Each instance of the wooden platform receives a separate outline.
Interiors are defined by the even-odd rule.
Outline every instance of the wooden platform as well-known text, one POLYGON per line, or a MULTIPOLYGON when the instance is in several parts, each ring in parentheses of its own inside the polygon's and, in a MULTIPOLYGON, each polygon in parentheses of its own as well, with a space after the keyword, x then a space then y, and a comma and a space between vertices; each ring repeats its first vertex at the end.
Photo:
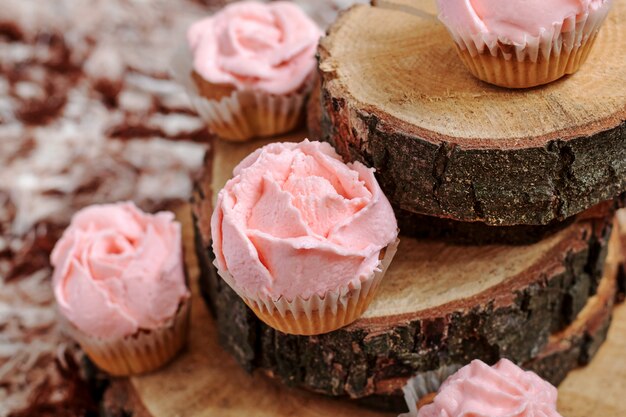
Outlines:
MULTIPOLYGON (((436 54, 427 60, 434 65, 446 65, 447 73, 432 67, 416 65, 415 56, 404 53, 397 57, 380 42, 365 42, 364 55, 351 55, 349 66, 342 69, 338 62, 327 59, 321 70, 331 78, 336 75, 389 72, 384 65, 372 65, 372 56, 387 56, 388 60, 406 66, 403 74, 421 82, 424 71, 439 77, 457 74, 462 80, 452 84, 452 92, 445 90, 446 80, 431 84, 419 84, 437 89, 437 99, 411 94, 398 100, 384 95, 405 92, 406 81, 394 76, 387 87, 360 91, 358 105, 368 100, 385 104, 394 117, 371 119, 377 110, 370 106, 363 112, 337 96, 323 95, 326 101, 320 119, 325 132, 341 133, 330 139, 348 159, 362 159, 378 168, 383 184, 390 185, 387 168, 402 172, 404 164, 384 167, 383 160, 425 149, 424 158, 403 180, 408 184, 415 178, 410 175, 423 175, 425 182, 415 189, 399 193, 424 203, 436 192, 437 202, 462 202, 463 207, 450 207, 446 215, 461 220, 479 220, 493 224, 544 224, 576 212, 616 193, 625 185, 620 176, 624 167, 624 114, 622 81, 626 80, 622 56, 597 47, 594 60, 602 67, 615 71, 607 77, 606 92, 584 77, 582 84, 575 82, 574 77, 546 88, 523 92, 516 96, 481 84, 465 73, 453 53, 447 60, 436 57, 453 51, 442 27, 421 29, 414 17, 394 17, 393 24, 370 25, 367 30, 374 34, 411 33, 415 35, 404 46, 415 48, 425 44, 436 54), (492 124, 469 124, 465 113, 447 113, 450 101, 482 101, 477 113, 494 115, 492 124), (499 122, 507 119, 515 109, 532 112, 537 128, 529 133, 521 123, 500 131, 499 122), (475 181, 475 174, 499 184, 507 184, 526 193, 520 201, 514 193, 496 193, 488 184, 475 181), (563 106, 558 97, 575 97, 580 89, 596 93, 585 106, 563 106), (364 143, 380 158, 361 157, 356 146, 364 143), (399 142, 410 135, 422 144, 411 151, 399 142), (431 109, 426 117, 424 112, 405 113, 409 106, 431 109), (462 138, 453 145, 439 143, 450 136, 462 138), (419 187, 427 191, 426 199, 415 199, 419 187), (425 129, 405 128, 414 122, 425 123, 425 129), (495 206, 484 205, 493 198, 505 198, 495 206), (500 168, 509 162, 517 166, 511 172, 500 168), (580 199, 581 189, 598 191, 580 199), (536 106, 528 106, 528 95, 538 100, 536 106), (598 135, 602 145, 584 139, 598 135), (469 191, 463 188, 469 175, 472 186, 469 191), (367 136, 351 138, 360 128, 367 136), (582 177, 586 184, 570 183, 582 177), (541 118, 543 113, 551 116, 549 122, 541 118), (337 144, 337 138, 354 141, 337 144), (425 131, 436 132, 430 139, 425 131), (609 164, 603 154, 613 158, 609 164), (428 37, 431 29, 438 35, 428 37), (481 170, 474 170, 477 161, 481 170)), ((196 287, 197 268, 192 266, 193 299, 192 332, 188 351, 168 367, 154 374, 116 382, 106 396, 105 408, 111 416, 121 416, 124 409, 138 417, 271 416, 392 416, 396 414, 371 411, 352 403, 285 387, 260 373, 247 374, 234 359, 219 346, 217 325, 208 314, 196 287)), ((589 366, 570 374, 560 388, 559 408, 564 417, 609 417, 626 415, 626 307, 618 307, 608 340, 589 366)), ((492 258, 502 257, 502 268, 495 262, 473 263, 485 281, 481 285, 497 287, 528 265, 546 265, 539 261, 550 254, 562 259, 553 251, 566 229, 533 249, 497 249, 492 258)), ((412 275, 387 280, 388 301, 374 302, 360 323, 390 327, 387 318, 414 314, 413 306, 392 301, 407 296, 401 294, 412 275)), ((618 16, 626 12, 626 0, 616 0, 616 10, 599 40, 607 45, 626 38, 618 16)), ((251 151, 245 146, 223 146, 211 163, 230 168, 251 151)), ((437 293, 436 288, 429 288, 431 296, 418 299, 421 305, 433 307, 451 302, 459 293, 437 293)), ((412 268, 412 257, 405 254, 420 252, 414 241, 408 241, 395 263, 397 269, 412 268)), ((459 280, 459 276, 450 276, 446 287, 459 289, 463 296, 471 298, 479 293, 461 285, 473 280, 459 280)), ((211 179, 216 190, 231 176, 228 169, 217 169, 211 179)), ((400 207, 436 215, 440 207, 410 207, 402 201, 397 202, 400 207)), ((350 13, 393 15, 393 11, 374 11, 364 6, 350 13)), ((463 255, 441 246, 448 260, 463 255)), ((211 198, 208 194, 201 209, 209 211, 211 198)), ((551 270, 566 269, 565 262, 556 262, 551 270)), ((196 265, 192 251, 188 247, 189 265, 196 265)), ((343 30, 353 29, 345 14, 343 30)), ((335 47, 329 42, 322 45, 329 50, 335 47)), ((359 330, 359 322, 347 330, 359 330)), ((352 50, 338 48, 349 56, 352 50)))
MULTIPOLYGON (((398 414, 372 411, 347 402, 287 388, 270 380, 259 373, 249 375, 218 345, 216 328, 200 296, 194 278, 191 338, 188 350, 174 362, 165 368, 151 375, 116 381, 107 395, 105 404, 108 415, 117 417, 130 414, 134 417, 242 417, 327 417, 392 417, 398 414)), ((626 309, 626 305, 621 305, 615 310, 613 323, 606 342, 589 365, 571 373, 559 388, 559 410, 564 417, 617 417, 626 415, 626 309)), ((196 277, 198 272, 191 249, 187 251, 191 276, 196 277)), ((185 242, 191 243, 189 233, 185 242)))
MULTIPOLYGON (((135 413, 133 417, 217 417, 296 417, 355 417, 390 417, 398 414, 371 411, 343 401, 331 399, 288 388, 269 380, 260 374, 247 375, 217 343, 214 328, 210 326, 211 320, 200 299, 196 296, 193 315, 192 336, 189 351, 167 368, 152 375, 132 379, 118 388, 128 395, 128 402, 116 405, 135 413)), ((570 374, 559 389, 559 411, 565 417, 618 417, 626 415, 626 308, 623 304, 615 310, 614 321, 607 340, 590 365, 570 374)))
MULTIPOLYGON (((401 410, 404 406, 401 389, 409 376, 435 369, 447 364, 464 364, 476 358, 492 363, 503 357, 532 368, 554 384, 559 384, 569 371, 595 352, 595 347, 604 340, 606 327, 600 326, 588 334, 589 343, 580 345, 576 352, 562 351, 548 361, 533 362, 534 358, 544 352, 550 335, 561 330, 575 319, 595 291, 601 276, 610 223, 613 215, 609 204, 590 210, 554 233, 532 244, 518 245, 467 245, 402 236, 398 251, 371 305, 361 318, 339 331, 313 337, 286 335, 276 331, 260 321, 216 274, 211 259, 209 224, 215 190, 220 190, 239 161, 268 141, 256 141, 243 144, 216 142, 203 175, 197 183, 197 192, 194 198, 194 211, 200 233, 197 238, 201 288, 216 317, 220 344, 248 371, 258 369, 287 385, 333 396, 346 396, 374 407, 401 410)), ((297 132, 276 141, 300 141, 305 135, 297 132)))
MULTIPOLYGON (((173 363, 154 374, 115 381, 106 396, 104 407, 107 416, 159 417, 182 416, 186 417, 233 416, 285 417, 290 416, 314 417, 319 416, 351 417, 356 415, 364 417, 393 416, 397 414, 372 411, 347 401, 334 399, 287 387, 268 378, 258 371, 250 375, 244 371, 231 355, 219 346, 216 324, 209 314, 199 294, 197 284, 198 268, 193 249, 191 222, 188 210, 184 210, 180 217, 185 221, 186 262, 190 267, 193 296, 191 337, 187 351, 173 363)), ((605 344, 599 350, 590 365, 572 372, 560 386, 559 409, 564 417, 609 417, 626 415, 626 354, 626 304, 615 309, 614 321, 605 344)), ((235 154, 224 154, 225 158, 240 158, 235 154)))
MULTIPOLYGON (((359 160, 377 169, 379 183, 394 206, 409 212, 468 222, 479 221, 494 225, 540 225, 567 218, 626 190, 626 54, 620 51, 626 50, 626 0, 615 0, 588 59, 579 72, 542 87, 520 90, 507 90, 481 82, 470 74, 457 55, 454 43, 443 25, 435 19, 426 20, 402 12, 364 5, 357 6, 344 13, 331 27, 319 47, 321 89, 318 121, 310 117, 311 130, 333 144, 346 160, 359 160)), ((434 0, 390 0, 411 4, 435 14, 434 0)))

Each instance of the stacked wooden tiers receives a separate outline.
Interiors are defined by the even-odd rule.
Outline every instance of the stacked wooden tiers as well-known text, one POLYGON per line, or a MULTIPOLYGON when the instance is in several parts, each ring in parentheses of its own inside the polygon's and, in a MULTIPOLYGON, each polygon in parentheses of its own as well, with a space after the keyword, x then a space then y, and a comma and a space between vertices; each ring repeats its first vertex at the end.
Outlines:
MULTIPOLYGON (((626 1, 617 1, 588 63, 580 73, 547 86, 525 91, 503 90, 477 81, 464 69, 442 24, 399 12, 370 6, 358 6, 341 15, 319 47, 319 84, 309 105, 310 138, 329 141, 347 161, 357 160, 375 168, 383 190, 397 210, 402 235, 400 248, 375 300, 360 320, 339 331, 312 337, 284 335, 263 324, 214 272, 208 227, 212 197, 230 177, 235 164, 265 141, 245 145, 217 143, 204 178, 199 184, 196 211, 202 291, 216 318, 222 344, 247 371, 258 369, 288 385, 334 396, 345 396, 375 405, 402 407, 401 388, 412 375, 477 358, 492 363, 505 356, 558 384, 571 369, 588 362, 606 336, 616 291, 616 266, 606 262, 615 210, 626 187, 626 56, 614 52, 626 48, 626 1)), ((289 140, 302 140, 305 134, 294 134, 289 140)))
MULTIPOLYGON (((396 209, 401 228, 401 246, 371 306, 359 320, 345 328, 319 336, 285 335, 262 323, 218 276, 212 264, 209 222, 214 198, 241 159, 268 140, 241 144, 215 143, 198 186, 193 207, 202 294, 215 318, 195 321, 191 355, 184 357, 185 371, 165 371, 165 376, 183 384, 180 374, 193 375, 215 389, 196 401, 224 411, 257 404, 261 415, 280 415, 280 406, 294 415, 309 415, 289 405, 314 403, 303 391, 353 399, 372 406, 404 410, 401 388, 411 376, 452 364, 465 364, 476 358, 492 363, 505 356, 558 385, 572 369, 588 363, 606 338, 616 296, 624 287, 619 234, 612 233, 615 214, 626 190, 626 88, 626 0, 616 0, 586 65, 577 74, 540 88, 514 91, 493 87, 474 79, 463 66, 444 27, 437 22, 374 6, 356 6, 343 14, 320 43, 319 84, 309 103, 309 138, 329 141, 347 161, 357 160, 375 168, 382 188, 396 209), (207 365, 203 355, 222 357, 205 335, 218 333, 220 343, 246 371, 258 371, 253 379, 243 379, 227 366, 222 376, 201 376, 193 364, 207 365), (259 372, 279 382, 278 386, 259 379, 259 372), (214 394, 226 401, 222 406, 210 399, 214 394), (282 405, 266 403, 264 398, 284 401, 282 405), (292 392, 281 384, 304 389, 292 392), (207 351, 195 340, 205 340, 207 351)), ((135 381, 145 401, 164 406, 155 377, 135 381)), ((190 379, 190 387, 180 387, 180 403, 202 394, 190 379)), ((307 135, 302 132, 271 141, 300 141, 307 135)), ((415 0, 411 3, 434 13, 432 2, 415 0)), ((607 413, 626 413, 626 408, 606 408, 607 413)), ((336 410, 346 410, 353 405, 336 405, 336 410)))
MULTIPOLYGON (((372 304, 358 321, 338 331, 318 336, 297 336, 280 333, 260 321, 215 271, 210 243, 211 196, 230 178, 234 166, 251 151, 268 142, 257 142, 245 145, 217 142, 203 179, 198 184, 194 213, 196 217, 196 247, 201 274, 200 281, 201 291, 215 318, 221 345, 248 371, 259 370, 285 384, 332 396, 345 396, 375 407, 402 410, 404 406, 401 388, 412 375, 452 364, 464 364, 476 358, 492 363, 503 357, 510 358, 557 384, 573 369, 588 362, 605 339, 618 289, 618 268, 622 261, 618 234, 611 234, 616 202, 606 202, 589 209, 564 226, 533 243, 519 244, 470 244, 441 239, 402 237, 398 252, 372 304)), ((282 140, 300 140, 305 134, 295 134, 282 140)))

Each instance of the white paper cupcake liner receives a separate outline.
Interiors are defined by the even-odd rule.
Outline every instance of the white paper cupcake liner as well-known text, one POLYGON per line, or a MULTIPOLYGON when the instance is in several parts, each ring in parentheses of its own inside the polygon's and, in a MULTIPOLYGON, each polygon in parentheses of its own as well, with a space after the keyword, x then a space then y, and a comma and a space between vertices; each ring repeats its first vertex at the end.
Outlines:
POLYGON ((492 84, 510 88, 526 88, 546 84, 556 80, 567 74, 574 74, 586 60, 594 43, 599 30, 611 7, 611 0, 609 0, 600 7, 579 20, 574 16, 567 19, 551 31, 543 31, 539 36, 526 38, 524 43, 520 44, 511 43, 508 39, 499 38, 487 33, 472 34, 463 32, 462 29, 448 29, 455 41, 460 58, 475 77, 492 84))
POLYGON ((147 330, 140 330, 132 335, 121 338, 108 340, 92 336, 80 330, 61 315, 64 327, 64 331, 77 341, 88 356, 99 368, 114 376, 123 376, 140 374, 156 370, 173 359, 186 343, 189 326, 189 320, 191 299, 187 299, 181 303, 176 314, 168 325, 157 329, 147 330))
POLYGON ((200 93, 192 77, 193 71, 193 57, 186 44, 179 48, 173 58, 171 66, 172 74, 176 81, 186 88, 193 106, 207 125, 208 129, 223 139, 234 141, 244 141, 257 137, 268 137, 288 132, 296 128, 303 120, 303 112, 307 96, 312 88, 314 78, 314 74, 307 79, 304 84, 298 91, 285 95, 276 95, 261 91, 249 90, 235 90, 228 97, 224 97, 218 100, 205 98, 200 93))
POLYGON ((409 379, 406 385, 402 388, 405 400, 409 410, 409 413, 400 414, 399 417, 418 417, 418 409, 417 405, 424 397, 437 392, 440 387, 446 379, 458 371, 463 366, 456 364, 442 366, 436 370, 421 373, 409 379))
POLYGON ((368 307, 397 250, 399 240, 397 240, 387 246, 384 257, 379 263, 378 267, 370 276, 359 281, 355 284, 332 291, 327 292, 324 296, 314 295, 307 299, 297 297, 291 300, 281 297, 276 300, 269 296, 263 295, 250 296, 236 286, 236 282, 230 273, 219 269, 215 263, 215 267, 222 278, 244 301, 255 313, 264 322, 275 329, 288 334, 311 335, 326 333, 345 326, 359 318, 368 307))
POLYGON ((518 61, 529 60, 536 63, 540 55, 547 60, 554 54, 571 53, 573 49, 578 48, 597 34, 609 11, 613 0, 609 0, 596 10, 592 10, 578 22, 576 16, 571 16, 555 27, 553 31, 544 31, 536 37, 528 36, 522 44, 511 43, 508 39, 498 37, 488 33, 473 34, 469 32, 465 32, 460 28, 451 28, 446 26, 454 40, 460 48, 469 51, 471 56, 488 53, 493 56, 501 56, 506 60, 516 59, 518 61))

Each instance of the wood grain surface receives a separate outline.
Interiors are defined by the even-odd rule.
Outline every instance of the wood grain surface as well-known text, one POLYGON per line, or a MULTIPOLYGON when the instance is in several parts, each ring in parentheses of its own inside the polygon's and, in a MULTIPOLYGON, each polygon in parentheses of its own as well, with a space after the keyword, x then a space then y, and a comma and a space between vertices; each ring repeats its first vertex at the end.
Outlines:
MULTIPOLYGON (((503 357, 527 365, 547 347, 549 336, 571 323, 595 291, 601 276, 612 211, 595 208, 553 234, 533 244, 519 245, 465 245, 402 236, 399 249, 370 307, 360 319, 338 331, 312 337, 286 335, 274 330, 255 316, 229 286, 218 277, 212 265, 209 228, 213 191, 221 189, 239 160, 267 142, 257 141, 244 144, 216 142, 202 178, 198 182, 193 206, 199 232, 196 242, 201 274, 200 281, 203 294, 216 317, 220 343, 247 370, 260 369, 284 384, 334 396, 348 396, 373 406, 395 409, 403 407, 401 389, 409 376, 451 364, 464 364, 474 357, 492 363, 503 357)), ((541 375, 557 385, 574 366, 596 351, 585 347, 577 353, 561 352, 550 360, 533 365, 541 375)), ((600 343, 605 335, 601 327, 589 336, 600 343)), ((298 140, 303 138, 296 133, 276 140, 298 140)))
MULTIPOLYGON (((319 118, 308 117, 312 132, 317 131, 322 139, 331 141, 346 160, 359 160, 375 168, 383 190, 397 209, 462 221, 479 221, 494 225, 538 225, 563 220, 601 201, 611 199, 626 189, 626 54, 617 52, 626 50, 626 0, 616 0, 587 63, 575 74, 542 87, 518 91, 494 87, 475 79, 464 67, 444 26, 436 20, 424 20, 403 12, 368 6, 356 6, 340 17, 322 40, 319 47, 321 88, 319 118)), ((434 12, 432 0, 413 0, 412 4, 434 12)))
MULTIPOLYGON (((109 400, 112 411, 124 399, 123 411, 136 417, 238 417, 243 415, 253 417, 325 417, 331 415, 335 417, 390 417, 398 414, 371 411, 347 402, 287 388, 264 377, 261 373, 248 374, 218 345, 215 325, 199 295, 194 278, 193 293, 192 326, 189 348, 181 357, 167 367, 152 374, 117 383, 117 390, 109 400)), ((589 365, 571 373, 559 388, 559 410, 564 417, 618 417, 626 415, 626 322, 626 304, 616 307, 613 323, 606 342, 589 365)), ((192 278, 197 276, 198 271, 194 260, 189 226, 187 227, 188 259, 192 278)))
MULTIPOLYGON (((201 299, 197 285, 198 268, 196 258, 193 252, 193 237, 190 214, 185 210, 179 216, 184 222, 186 262, 189 266, 193 293, 192 324, 189 347, 180 358, 165 368, 152 374, 115 382, 107 395, 105 406, 109 416, 133 415, 137 417, 183 416, 187 417, 230 416, 329 416, 392 416, 396 414, 368 410, 347 401, 330 398, 287 387, 268 378, 260 372, 246 373, 229 353, 219 346, 217 327, 201 299)), ((592 362, 587 366, 571 373, 560 386, 559 409, 564 417, 618 417, 626 414, 626 406, 622 400, 626 395, 626 306, 619 306, 616 310, 607 341, 599 350, 592 362)), ((230 153, 223 153, 233 162, 244 156, 230 153)), ((554 349, 561 348, 553 337, 551 343, 554 349)), ((582 325, 578 320, 569 329, 582 325)), ((621 237, 626 236, 622 229, 621 237)))

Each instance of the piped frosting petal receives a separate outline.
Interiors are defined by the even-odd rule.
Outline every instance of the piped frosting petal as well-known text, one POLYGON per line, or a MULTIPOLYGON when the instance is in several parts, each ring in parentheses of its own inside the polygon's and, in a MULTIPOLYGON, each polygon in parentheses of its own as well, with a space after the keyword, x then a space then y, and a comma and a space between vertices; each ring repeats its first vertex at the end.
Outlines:
POLYGON ((194 70, 208 81, 217 84, 231 84, 238 89, 257 89, 273 94, 286 94, 297 90, 316 67, 315 55, 318 41, 322 34, 318 26, 301 10, 291 2, 279 1, 267 4, 251 1, 244 1, 231 4, 212 16, 194 23, 189 29, 187 35, 188 43, 194 55, 194 70))
POLYGON ((392 208, 376 181, 372 170, 357 162, 346 166, 328 143, 306 141, 299 143, 274 143, 257 150, 242 161, 234 170, 234 176, 219 193, 212 219, 213 247, 218 268, 230 273, 241 291, 250 297, 262 294, 276 299, 283 297, 291 300, 297 297, 308 298, 315 294, 322 296, 328 291, 345 288, 369 276, 380 266, 380 251, 397 239, 397 225, 392 208))

